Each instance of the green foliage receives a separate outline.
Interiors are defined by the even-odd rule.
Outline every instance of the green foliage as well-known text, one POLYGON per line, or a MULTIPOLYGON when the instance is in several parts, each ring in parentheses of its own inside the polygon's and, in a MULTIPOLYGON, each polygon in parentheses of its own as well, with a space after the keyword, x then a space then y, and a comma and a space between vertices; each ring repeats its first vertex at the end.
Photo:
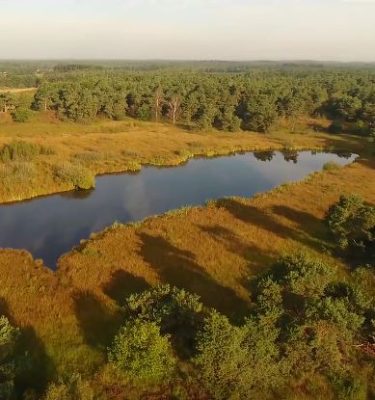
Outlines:
POLYGON ((15 122, 23 123, 28 121, 29 120, 31 116, 31 112, 28 108, 22 107, 17 107, 13 113, 12 111, 12 117, 15 122))
POLYGON ((17 370, 16 357, 15 352, 17 341, 19 337, 19 332, 17 328, 12 327, 7 318, 1 315, 0 320, 0 398, 5 400, 13 398, 15 387, 14 383, 16 376, 17 370))
MULTIPOLYGON (((341 377, 353 377, 357 355, 352 344, 366 339, 370 336, 374 289, 372 285, 375 277, 371 269, 360 269, 352 274, 348 283, 338 276, 336 269, 306 253, 298 253, 282 258, 267 275, 255 282, 255 311, 257 319, 275 332, 279 331, 276 343, 279 347, 279 367, 282 372, 281 379, 281 387, 296 382, 305 386, 307 391, 316 387, 315 376, 325 376, 329 381, 332 376, 341 377), (361 280, 366 275, 366 286, 361 280)), ((331 389, 338 393, 339 389, 333 384, 331 389)), ((272 330, 266 334, 272 337, 272 330)))
MULTIPOLYGON (((334 68, 312 69, 305 67, 302 71, 291 68, 255 68, 250 74, 248 66, 238 67, 240 73, 236 74, 208 71, 204 74, 191 71, 172 68, 145 73, 140 71, 130 71, 125 68, 107 69, 88 65, 83 75, 81 69, 62 70, 56 69, 44 75, 44 82, 38 87, 33 104, 34 109, 44 111, 55 111, 60 118, 78 121, 87 121, 100 116, 117 120, 128 116, 144 120, 161 120, 184 124, 200 129, 208 130, 213 128, 234 132, 240 129, 268 132, 279 118, 286 118, 290 123, 291 131, 295 130, 297 119, 304 115, 317 116, 327 116, 335 120, 330 129, 334 134, 348 130, 352 132, 368 135, 375 126, 372 87, 373 75, 360 70, 341 71, 334 68)), ((0 105, 7 109, 15 106, 13 100, 4 98, 0 105)))
POLYGON ((336 269, 315 258, 304 252, 300 252, 283 258, 282 258, 277 265, 284 273, 283 281, 284 281, 289 292, 302 297, 317 298, 321 297, 324 293, 328 285, 335 279, 336 269))
POLYGON ((77 189, 87 190, 95 187, 95 178, 91 171, 80 164, 65 163, 55 167, 54 173, 56 178, 65 182, 73 185, 77 189))
POLYGON ((29 183, 35 177, 36 173, 35 167, 33 163, 29 162, 15 162, 13 163, 9 163, 4 165, 0 165, 0 177, 2 182, 9 187, 16 184, 25 184, 29 183))
POLYGON ((226 399, 231 398, 246 399, 250 396, 265 395, 271 392, 279 384, 280 374, 276 341, 279 332, 274 326, 265 324, 260 320, 250 319, 241 327, 232 326, 226 317, 213 311, 206 319, 202 330, 199 335, 197 344, 198 354, 193 361, 199 370, 200 378, 215 399, 226 399))
POLYGON ((347 377, 339 376, 334 378, 334 383, 337 395, 337 400, 368 400, 367 389, 367 385, 360 379, 356 377, 347 377))
POLYGON ((175 368, 175 359, 172 353, 172 349, 167 336, 162 336, 158 325, 153 322, 147 322, 137 319, 125 324, 120 330, 116 336, 108 354, 109 361, 115 365, 117 369, 123 373, 131 380, 136 382, 159 383, 170 379, 175 368))
POLYGON ((75 374, 66 382, 61 381, 57 383, 51 383, 48 387, 45 395, 43 400, 94 400, 95 396, 94 392, 89 383, 81 378, 81 376, 75 374))
POLYGON ((161 285, 140 294, 132 295, 126 300, 126 308, 132 317, 147 322, 153 322, 157 323, 161 330, 162 334, 171 334, 174 340, 176 346, 180 353, 186 353, 190 354, 194 347, 194 342, 196 333, 202 322, 203 316, 205 312, 198 296, 190 293, 185 290, 167 285, 161 285))
POLYGON ((21 141, 14 141, 9 144, 5 145, 0 151, 0 160, 4 162, 13 161, 31 161, 37 156, 41 153, 41 147, 35 144, 27 142, 21 141))
POLYGON ((328 128, 328 131, 331 133, 335 134, 339 134, 344 132, 343 124, 340 122, 336 120, 334 120, 330 125, 328 128))
POLYGON ((326 171, 332 171, 340 169, 341 167, 340 165, 333 161, 329 162, 328 162, 323 165, 323 170, 326 171))
POLYGON ((375 208, 369 205, 366 205, 360 197, 352 195, 348 196, 341 196, 339 201, 331 207, 327 215, 326 220, 331 231, 336 241, 341 249, 347 250, 358 253, 359 251, 365 258, 367 263, 371 263, 375 261, 375 208))

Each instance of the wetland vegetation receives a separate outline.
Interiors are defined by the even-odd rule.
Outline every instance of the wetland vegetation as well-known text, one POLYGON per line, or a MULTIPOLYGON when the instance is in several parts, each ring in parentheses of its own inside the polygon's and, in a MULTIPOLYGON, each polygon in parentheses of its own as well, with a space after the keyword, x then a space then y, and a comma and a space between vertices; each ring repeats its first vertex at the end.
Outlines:
MULTIPOLYGON (((372 67, 298 64, 204 63, 79 63, 0 63, 0 87, 0 202, 7 203, 64 191, 68 192, 55 198, 74 208, 74 196, 83 196, 82 204, 101 192, 104 200, 92 215, 79 211, 82 219, 104 218, 107 228, 87 238, 79 233, 74 247, 58 259, 55 272, 26 250, 0 248, 0 398, 5 400, 210 399, 327 399, 370 400, 375 398, 375 161, 374 133, 375 73, 372 67), (253 150, 254 155, 240 155, 224 160, 196 160, 179 170, 159 170, 173 174, 182 182, 181 172, 198 165, 191 173, 203 176, 200 200, 175 210, 177 202, 154 212, 169 212, 139 221, 139 212, 129 224, 112 223, 100 185, 104 176, 97 179, 98 191, 86 191, 95 185, 95 176, 115 172, 155 170, 146 185, 159 184, 155 169, 147 166, 176 166, 195 156, 217 156, 253 150), (250 161, 260 168, 254 173, 261 184, 255 196, 253 191, 233 192, 227 198, 208 199, 210 164, 217 174, 245 187, 237 160, 250 161), (358 153, 357 161, 321 155, 318 167, 313 165, 314 155, 298 154, 301 150, 337 152, 346 157, 358 153), (299 182, 290 182, 298 168, 302 170, 299 182), (286 179, 274 179, 275 172, 286 175, 286 179)), ((55 204, 49 217, 48 197, 27 203, 1 204, 2 237, 21 237, 31 223, 38 229, 63 206, 55 204), (21 211, 24 206, 36 214, 13 225, 7 219, 7 208, 21 211)), ((68 228, 48 244, 53 248, 63 236, 73 237, 79 218, 65 219, 68 228)), ((33 232, 35 249, 43 247, 43 235, 33 232)), ((186 188, 175 189, 182 193, 193 189, 191 184, 182 184, 186 188)), ((131 175, 125 185, 118 180, 117 187, 128 187, 131 175)), ((134 204, 141 207, 142 199, 136 198, 134 204)))

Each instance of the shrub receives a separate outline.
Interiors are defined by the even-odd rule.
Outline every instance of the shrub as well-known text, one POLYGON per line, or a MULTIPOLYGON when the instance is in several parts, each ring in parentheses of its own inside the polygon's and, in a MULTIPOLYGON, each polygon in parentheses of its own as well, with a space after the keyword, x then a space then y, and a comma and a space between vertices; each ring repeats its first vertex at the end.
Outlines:
POLYGON ((30 119, 31 115, 31 111, 28 109, 24 107, 19 107, 12 113, 12 117, 15 122, 23 123, 28 121, 30 119))
POLYGON ((337 170, 341 168, 341 166, 335 162, 333 161, 329 161, 331 162, 328 162, 323 165, 323 169, 324 171, 328 171, 337 170))
POLYGON ((43 400, 92 400, 95 398, 93 390, 88 382, 83 380, 80 375, 75 374, 66 382, 61 381, 57 383, 51 383, 48 387, 43 400))
POLYGON ((275 342, 279 331, 271 325, 264 324, 256 319, 248 319, 243 327, 233 326, 226 317, 214 311, 206 319, 202 330, 199 335, 197 347, 198 355, 194 358, 194 362, 199 371, 201 380, 214 399, 221 399, 236 398, 240 399, 255 398, 265 398, 265 394, 270 392, 277 386, 280 376, 279 365, 277 361, 278 349, 275 342))
POLYGON ((35 144, 22 141, 18 141, 5 145, 0 151, 0 157, 1 161, 5 162, 12 161, 32 161, 36 156, 40 154, 40 147, 35 144))
POLYGON ((363 382, 357 378, 348 377, 344 377, 338 376, 333 379, 336 394, 338 400, 368 400, 367 389, 367 385, 363 382))
POLYGON ((284 280, 290 292, 303 297, 318 298, 322 296, 328 284, 332 282, 335 278, 336 273, 336 269, 326 264, 322 261, 313 257, 308 254, 303 252, 299 252, 285 257, 280 260, 277 266, 282 270, 285 271, 284 280))
POLYGON ((9 187, 16 184, 30 183, 30 181, 34 178, 36 173, 34 164, 29 162, 17 162, 9 164, 0 165, 0 179, 4 186, 9 187))
POLYGON ((92 151, 88 152, 78 153, 74 155, 74 158, 80 162, 85 163, 91 163, 99 161, 103 158, 102 154, 99 153, 94 151, 92 151))
POLYGON ((343 126, 341 122, 337 121, 333 121, 329 127, 328 126, 328 131, 331 133, 335 134, 339 134, 343 132, 343 126))
POLYGON ((189 354, 193 350, 196 334, 202 323, 204 311, 203 306, 198 296, 181 289, 167 285, 161 285, 140 294, 132 295, 126 300, 126 307, 131 316, 144 321, 157 323, 160 327, 162 334, 172 334, 173 338, 178 337, 178 344, 177 349, 181 353, 189 354))
POLYGON ((369 263, 375 260, 375 253, 374 249, 375 243, 375 208, 369 205, 366 205, 360 197, 352 195, 348 196, 341 196, 339 201, 330 208, 326 217, 327 223, 336 241, 341 249, 345 249, 362 250, 367 257, 369 263))
POLYGON ((1 315, 0 320, 0 399, 7 400, 13 398, 14 386, 14 382, 16 375, 15 348, 19 335, 19 330, 11 326, 7 318, 1 315))
POLYGON ((175 368, 175 359, 172 353, 172 349, 168 337, 160 335, 160 329, 156 323, 152 322, 145 322, 137 319, 128 323, 122 327, 116 336, 108 354, 109 360, 120 371, 133 381, 138 381, 152 383, 159 383, 170 378, 175 368))
POLYGON ((90 189, 95 187, 95 178, 91 171, 79 164, 64 163, 64 164, 55 167, 54 173, 56 178, 60 179, 64 182, 72 184, 76 189, 81 189, 85 190, 90 189))

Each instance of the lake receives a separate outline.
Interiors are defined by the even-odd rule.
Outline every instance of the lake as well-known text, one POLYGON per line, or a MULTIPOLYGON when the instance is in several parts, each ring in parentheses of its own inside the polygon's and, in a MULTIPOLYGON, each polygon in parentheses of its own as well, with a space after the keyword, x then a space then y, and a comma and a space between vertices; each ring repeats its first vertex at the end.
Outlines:
POLYGON ((82 239, 88 238, 92 232, 97 232, 117 221, 124 223, 143 219, 154 214, 158 214, 187 205, 203 205, 207 200, 231 196, 252 196, 257 193, 269 190, 283 183, 302 179, 312 172, 321 170, 325 163, 332 161, 342 166, 355 161, 356 155, 305 151, 299 152, 272 152, 250 153, 206 159, 193 159, 183 166, 170 168, 144 167, 139 174, 122 174, 101 176, 96 179, 96 189, 89 191, 76 191, 42 197, 27 201, 0 206, 0 248, 10 248, 25 249, 31 252, 35 258, 41 258, 51 268, 55 268, 58 257, 68 251, 82 239))

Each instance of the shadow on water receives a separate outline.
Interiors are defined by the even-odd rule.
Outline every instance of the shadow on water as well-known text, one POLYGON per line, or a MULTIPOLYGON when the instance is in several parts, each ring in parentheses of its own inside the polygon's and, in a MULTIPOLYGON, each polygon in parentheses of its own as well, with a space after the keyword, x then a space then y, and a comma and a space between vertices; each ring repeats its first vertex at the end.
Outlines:
POLYGON ((183 250, 176 247, 160 236, 153 236, 146 234, 141 234, 140 237, 143 243, 140 254, 144 259, 158 274, 162 282, 168 283, 177 287, 186 289, 199 295, 203 303, 209 307, 213 307, 229 316, 233 316, 235 310, 236 314, 242 315, 248 311, 248 304, 235 293, 232 289, 222 286, 217 282, 196 262, 195 257, 190 251, 183 250))
POLYGON ((123 304, 125 299, 132 294, 142 292, 151 287, 144 279, 131 274, 125 270, 119 269, 112 274, 111 279, 103 288, 104 293, 121 305, 123 304))

